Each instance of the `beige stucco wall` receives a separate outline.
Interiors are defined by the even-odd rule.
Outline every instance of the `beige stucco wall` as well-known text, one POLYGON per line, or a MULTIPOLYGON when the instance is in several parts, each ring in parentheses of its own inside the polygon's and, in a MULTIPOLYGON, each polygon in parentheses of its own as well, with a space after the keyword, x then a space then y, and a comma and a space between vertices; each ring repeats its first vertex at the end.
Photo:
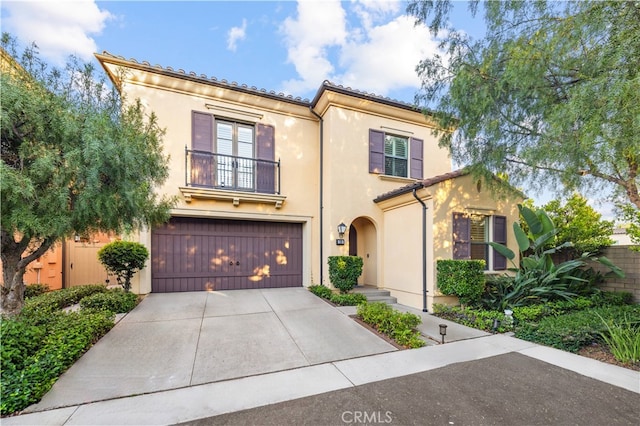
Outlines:
MULTIPOLYGON (((319 121, 306 107, 247 94, 239 95, 231 90, 213 89, 208 85, 166 77, 143 75, 139 72, 132 74, 122 89, 128 99, 140 99, 148 112, 153 112, 157 117, 159 125, 167 131, 164 137, 164 150, 170 157, 168 179, 157 193, 177 197, 178 201, 171 214, 177 216, 224 218, 295 222, 303 224, 303 285, 309 285, 314 282, 313 271, 319 271, 319 260, 318 245, 312 242, 319 240, 319 226, 316 219, 319 208, 319 121), (286 197, 280 208, 271 200, 251 201, 246 193, 237 193, 240 201, 236 207, 230 199, 210 199, 193 197, 189 201, 185 195, 185 146, 190 148, 192 127, 191 120, 192 111, 211 113, 218 117, 271 125, 275 127, 275 159, 281 161, 281 194, 286 197)), ((151 292, 151 274, 149 266, 138 274, 139 282, 134 284, 134 290, 140 293, 151 292)), ((150 248, 151 244, 151 232, 143 231, 138 236, 138 240, 150 248)))
MULTIPOLYGON (((442 182, 431 187, 419 190, 417 194, 427 207, 427 244, 426 257, 427 279, 427 310, 431 311, 434 303, 455 303, 457 299, 439 294, 436 283, 436 261, 440 259, 452 259, 452 214, 456 212, 477 213, 487 215, 502 215, 507 217, 507 245, 517 254, 517 245, 512 229, 512 223, 518 219, 517 203, 522 201, 521 197, 513 195, 507 198, 492 195, 491 191, 482 188, 478 191, 477 182, 469 175, 442 182)), ((384 214, 383 255, 385 288, 391 291, 392 295, 398 298, 398 302, 421 309, 423 308, 422 277, 422 207, 414 198, 412 194, 405 194, 378 204, 384 214), (406 232, 410 228, 414 228, 415 232, 406 232)))
MULTIPOLYGON (((194 76, 177 76, 172 72, 151 71, 125 61, 103 57, 103 64, 111 76, 119 76, 118 65, 130 66, 122 89, 128 100, 140 99, 147 110, 156 114, 160 126, 166 129, 164 140, 165 150, 171 157, 169 179, 157 192, 178 198, 178 203, 172 213, 177 216, 190 216, 299 222, 303 224, 303 285, 322 283, 329 286, 327 256, 349 254, 349 236, 347 231, 344 247, 336 245, 338 223, 354 224, 358 232, 358 255, 363 256, 364 268, 360 283, 383 287, 394 285, 400 293, 399 281, 413 293, 413 268, 401 268, 401 280, 397 279, 397 264, 387 273, 385 253, 392 253, 401 260, 406 258, 403 253, 410 252, 412 265, 421 248, 421 238, 414 223, 399 216, 397 226, 392 219, 390 226, 381 208, 372 202, 377 196, 413 182, 412 179, 386 177, 369 173, 369 128, 397 135, 419 138, 424 141, 424 178, 450 172, 451 164, 447 150, 438 147, 436 138, 432 134, 433 125, 419 112, 406 108, 328 89, 322 91, 314 105, 314 112, 322 116, 323 146, 323 222, 320 236, 320 120, 304 105, 204 83, 194 76), (191 200, 185 186, 185 147, 191 144, 191 111, 209 112, 225 118, 275 126, 275 156, 281 160, 281 188, 285 201, 280 208, 268 197, 249 203, 245 194, 239 194, 239 204, 235 207, 231 200, 219 197, 199 198, 192 193, 191 200), (392 240, 403 242, 401 251, 392 250, 386 245, 392 240)), ((139 281, 133 288, 142 294, 151 291, 151 274, 148 268, 138 273, 139 281)), ((150 248, 152 232, 143 231, 137 237, 150 248)), ((415 306, 413 294, 407 298, 415 306)), ((420 215, 420 209, 410 213, 420 215)))
MULTIPOLYGON (((360 283, 382 287, 388 286, 384 270, 386 263, 383 259, 385 248, 383 237, 386 225, 382 211, 373 201, 377 196, 416 181, 412 179, 387 177, 369 173, 369 129, 375 129, 402 136, 424 139, 423 152, 425 176, 433 176, 451 171, 451 165, 447 151, 438 147, 437 140, 431 133, 432 129, 422 114, 383 105, 372 106, 370 101, 354 99, 330 93, 319 103, 318 108, 322 110, 324 121, 324 222, 323 251, 326 256, 349 254, 348 231, 345 237, 346 245, 336 246, 337 226, 342 222, 348 226, 354 223, 358 232, 358 255, 363 257, 364 268, 360 283)), ((324 285, 329 285, 327 262, 323 266, 324 285)), ((398 232, 409 234, 413 232, 409 223, 398 232)))

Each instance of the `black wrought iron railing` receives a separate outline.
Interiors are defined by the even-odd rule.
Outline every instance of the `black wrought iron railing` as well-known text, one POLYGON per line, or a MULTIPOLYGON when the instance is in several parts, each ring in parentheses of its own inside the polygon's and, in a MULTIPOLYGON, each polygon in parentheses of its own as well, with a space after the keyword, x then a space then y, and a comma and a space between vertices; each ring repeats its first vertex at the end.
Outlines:
POLYGON ((185 182, 186 186, 207 188, 224 189, 259 193, 280 194, 280 161, 274 161, 212 153, 203 151, 190 150, 185 146, 185 182))

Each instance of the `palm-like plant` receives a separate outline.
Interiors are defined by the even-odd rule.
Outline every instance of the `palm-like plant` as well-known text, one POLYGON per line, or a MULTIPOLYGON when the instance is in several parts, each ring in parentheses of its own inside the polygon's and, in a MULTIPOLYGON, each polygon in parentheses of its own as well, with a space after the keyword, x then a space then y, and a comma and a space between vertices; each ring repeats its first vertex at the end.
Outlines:
POLYGON ((491 296, 484 298, 496 307, 501 309, 526 305, 535 302, 543 302, 559 298, 570 299, 576 296, 588 283, 581 268, 587 265, 587 261, 595 261, 607 266, 613 274, 624 278, 624 272, 605 257, 596 257, 589 253, 583 253, 579 258, 555 264, 552 255, 562 249, 573 245, 569 241, 549 249, 549 244, 558 232, 553 222, 543 210, 534 211, 526 206, 518 205, 520 214, 529 229, 526 233, 519 223, 514 223, 513 228, 521 258, 519 268, 515 262, 516 254, 506 246, 498 243, 489 243, 493 248, 512 262, 514 274, 513 280, 502 281, 491 296))

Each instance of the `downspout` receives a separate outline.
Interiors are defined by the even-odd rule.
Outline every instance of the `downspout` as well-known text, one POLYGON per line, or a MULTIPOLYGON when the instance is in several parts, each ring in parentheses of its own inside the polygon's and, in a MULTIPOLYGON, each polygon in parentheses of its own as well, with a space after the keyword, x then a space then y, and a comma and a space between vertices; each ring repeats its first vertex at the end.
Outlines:
POLYGON ((414 187, 412 192, 414 197, 422 206, 422 273, 423 307, 422 312, 428 312, 427 307, 427 274, 426 253, 427 247, 426 234, 427 220, 426 222, 427 207, 425 203, 416 195, 417 189, 414 187))
POLYGON ((320 115, 315 112, 311 106, 309 106, 310 111, 314 115, 319 119, 320 125, 320 155, 319 162, 320 160, 319 191, 319 227, 320 243, 319 250, 320 264, 319 272, 320 280, 319 284, 324 286, 323 281, 323 206, 323 157, 323 119, 320 115))

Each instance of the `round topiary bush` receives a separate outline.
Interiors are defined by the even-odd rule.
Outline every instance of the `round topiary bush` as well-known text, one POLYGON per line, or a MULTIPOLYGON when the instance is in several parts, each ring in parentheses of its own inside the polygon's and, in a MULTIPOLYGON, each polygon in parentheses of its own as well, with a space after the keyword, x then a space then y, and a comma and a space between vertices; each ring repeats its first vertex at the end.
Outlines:
POLYGON ((145 263, 149 256, 149 252, 145 246, 139 243, 127 241, 115 241, 102 247, 98 253, 98 257, 109 273, 116 275, 117 281, 127 293, 130 289, 131 279, 136 272, 144 267, 145 263))

